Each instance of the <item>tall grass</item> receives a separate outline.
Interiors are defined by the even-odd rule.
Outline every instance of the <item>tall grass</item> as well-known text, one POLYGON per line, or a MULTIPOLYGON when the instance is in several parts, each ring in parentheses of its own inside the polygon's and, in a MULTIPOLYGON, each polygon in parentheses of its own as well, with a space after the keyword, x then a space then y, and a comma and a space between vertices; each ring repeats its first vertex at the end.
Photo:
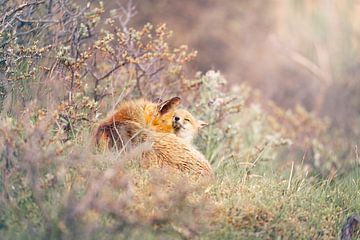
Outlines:
POLYGON ((318 118, 300 106, 292 110, 286 110, 267 100, 257 91, 246 85, 230 90, 224 77, 218 72, 210 71, 193 76, 187 71, 187 65, 197 54, 184 46, 174 47, 168 43, 172 33, 163 25, 155 26, 149 23, 139 29, 131 28, 130 21, 136 12, 131 2, 108 13, 101 2, 82 6, 67 1, 44 1, 21 6, 24 2, 7 2, 2 9, 4 17, 0 30, 1 62, 0 102, 1 106, 0 133, 0 234, 5 239, 193 239, 293 239, 336 239, 345 217, 360 210, 359 199, 360 170, 357 155, 340 166, 333 164, 327 165, 334 145, 327 145, 326 121, 318 118), (140 155, 152 145, 143 144, 130 151, 98 151, 93 142, 93 129, 97 121, 124 99, 143 97, 151 99, 176 95, 181 95, 185 106, 197 117, 210 123, 203 129, 195 143, 210 162, 216 175, 213 181, 196 181, 181 172, 168 169, 145 170, 140 166, 140 155), (15 9, 15 14, 5 14, 15 9))

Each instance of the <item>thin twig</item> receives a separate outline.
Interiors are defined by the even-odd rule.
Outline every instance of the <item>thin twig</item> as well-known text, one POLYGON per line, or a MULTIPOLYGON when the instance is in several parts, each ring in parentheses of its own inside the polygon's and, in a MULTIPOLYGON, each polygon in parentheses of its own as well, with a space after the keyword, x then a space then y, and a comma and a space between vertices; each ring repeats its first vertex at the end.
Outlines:
POLYGON ((294 163, 294 161, 292 161, 291 171, 290 174, 288 182, 287 191, 289 191, 291 186, 291 182, 293 177, 294 163))
POLYGON ((35 5, 39 5, 43 3, 45 3, 45 1, 44 0, 42 1, 31 2, 25 3, 14 9, 9 13, 5 14, 5 16, 3 18, 3 23, 6 19, 6 18, 10 17, 19 11, 20 11, 27 7, 35 5))
POLYGON ((19 17, 16 17, 16 21, 17 20, 24 23, 60 23, 60 21, 53 20, 49 19, 44 20, 42 19, 23 19, 19 17))

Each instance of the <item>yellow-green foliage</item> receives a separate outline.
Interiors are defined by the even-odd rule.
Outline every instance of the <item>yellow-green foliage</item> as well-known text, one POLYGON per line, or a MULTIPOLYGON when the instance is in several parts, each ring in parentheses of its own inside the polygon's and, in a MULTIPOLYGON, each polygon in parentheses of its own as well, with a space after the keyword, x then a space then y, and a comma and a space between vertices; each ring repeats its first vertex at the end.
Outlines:
POLYGON ((330 143, 326 120, 319 119, 300 106, 292 110, 286 110, 266 100, 255 90, 245 85, 236 86, 229 90, 225 79, 219 72, 211 71, 193 76, 186 74, 186 65, 197 53, 188 50, 186 46, 174 47, 167 43, 171 33, 164 25, 156 26, 149 24, 140 29, 131 28, 128 23, 135 12, 131 4, 107 13, 102 3, 77 6, 69 1, 19 3, 15 1, 6 3, 0 11, 5 17, 0 25, 1 61, 0 103, 1 107, 0 132, 0 236, 5 239, 180 239, 186 238, 217 239, 335 239, 347 215, 360 211, 360 176, 358 150, 352 159, 339 157, 330 143), (210 123, 202 131, 195 144, 211 163, 216 176, 211 182, 195 181, 185 174, 167 169, 147 170, 141 168, 138 157, 152 145, 145 143, 128 152, 97 152, 92 141, 94 124, 123 99, 142 97, 152 99, 172 96, 176 94, 182 97, 184 105, 197 117, 210 123), (25 17, 39 21, 24 21, 25 17))

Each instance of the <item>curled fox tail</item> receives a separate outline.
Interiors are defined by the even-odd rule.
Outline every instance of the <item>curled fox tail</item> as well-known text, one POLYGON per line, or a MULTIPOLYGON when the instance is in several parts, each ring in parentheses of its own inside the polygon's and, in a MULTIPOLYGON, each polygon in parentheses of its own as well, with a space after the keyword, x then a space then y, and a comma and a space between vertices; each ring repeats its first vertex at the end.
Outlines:
POLYGON ((115 147, 118 149, 121 149, 130 143, 134 144, 138 144, 146 141, 148 137, 148 130, 142 127, 142 125, 136 122, 132 121, 123 121, 119 122, 114 122, 110 124, 104 123, 99 125, 95 134, 95 140, 97 145, 104 149, 115 147))

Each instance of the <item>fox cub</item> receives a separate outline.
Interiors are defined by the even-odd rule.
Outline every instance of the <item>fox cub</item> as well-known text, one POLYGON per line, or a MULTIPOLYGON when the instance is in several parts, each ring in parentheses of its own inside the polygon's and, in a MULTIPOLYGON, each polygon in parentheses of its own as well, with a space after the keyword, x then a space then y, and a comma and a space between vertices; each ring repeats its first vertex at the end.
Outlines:
POLYGON ((180 103, 180 98, 176 97, 158 104, 143 100, 128 101, 120 104, 116 111, 100 123, 96 131, 95 139, 98 144, 108 148, 115 147, 119 149, 133 145, 135 146, 147 142, 151 143, 152 148, 142 154, 142 162, 146 167, 157 166, 161 167, 165 166, 174 168, 197 175, 212 175, 212 170, 210 165, 203 155, 192 146, 191 142, 194 136, 203 123, 196 120, 189 112, 177 108, 180 103))

